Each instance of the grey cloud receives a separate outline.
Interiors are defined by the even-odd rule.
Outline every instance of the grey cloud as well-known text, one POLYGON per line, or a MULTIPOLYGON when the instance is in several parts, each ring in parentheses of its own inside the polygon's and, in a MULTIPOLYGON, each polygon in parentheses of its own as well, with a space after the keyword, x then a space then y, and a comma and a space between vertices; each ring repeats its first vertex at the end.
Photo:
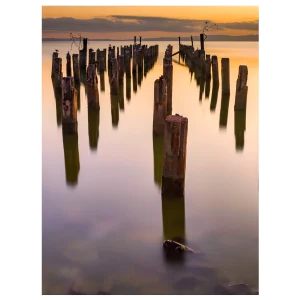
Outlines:
MULTIPOLYGON (((207 20, 211 24, 215 24, 210 20, 181 19, 158 17, 125 16, 113 15, 107 18, 80 19, 68 18, 48 18, 42 19, 42 29, 44 32, 55 31, 84 32, 145 32, 149 31, 172 32, 201 32, 207 20)), ((225 28, 230 29, 235 29, 258 30, 258 21, 254 21, 252 22, 244 22, 222 23, 218 24, 220 29, 224 30, 225 28)))

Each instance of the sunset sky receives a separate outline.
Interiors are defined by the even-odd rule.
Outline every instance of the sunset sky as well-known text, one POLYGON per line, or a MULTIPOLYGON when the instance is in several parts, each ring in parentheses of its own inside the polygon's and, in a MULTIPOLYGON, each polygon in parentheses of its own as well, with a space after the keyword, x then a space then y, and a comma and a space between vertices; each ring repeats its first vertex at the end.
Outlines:
POLYGON ((98 38, 103 39, 107 38, 124 39, 131 38, 135 35, 141 35, 145 38, 164 37, 172 37, 197 35, 203 31, 205 21, 208 21, 211 27, 214 23, 218 24, 218 29, 214 26, 210 28, 208 33, 211 35, 232 35, 236 36, 245 35, 258 35, 258 28, 259 10, 258 6, 138 6, 42 6, 42 38, 69 38, 70 31, 75 35, 80 33, 84 36, 91 38, 98 38))

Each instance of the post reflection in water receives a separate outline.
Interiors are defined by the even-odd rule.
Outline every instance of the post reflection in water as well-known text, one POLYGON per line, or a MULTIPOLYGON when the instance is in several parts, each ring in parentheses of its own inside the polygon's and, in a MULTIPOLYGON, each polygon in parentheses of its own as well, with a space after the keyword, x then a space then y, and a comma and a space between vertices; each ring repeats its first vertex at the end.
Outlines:
POLYGON ((137 83, 138 81, 138 86, 142 87, 141 86, 141 85, 143 77, 143 64, 141 63, 138 67, 138 74, 137 78, 138 76, 137 83))
POLYGON ((112 125, 115 129, 116 128, 118 127, 119 119, 119 108, 118 99, 118 95, 111 94, 110 96, 111 104, 111 109, 112 125))
POLYGON ((89 141, 90 149, 93 151, 97 150, 98 145, 99 133, 99 124, 100 114, 99 95, 98 88, 96 87, 89 87, 87 91, 88 105, 88 123, 89 141))
POLYGON ((87 94, 87 72, 85 68, 81 68, 80 71, 80 82, 84 87, 85 91, 85 94, 87 94))
POLYGON ((101 71, 99 72, 100 76, 100 90, 101 92, 105 92, 105 80, 104 71, 101 71))
POLYGON ((76 186, 78 182, 78 176, 80 168, 79 154, 78 145, 78 136, 77 131, 76 133, 68 134, 63 134, 64 160, 65 158, 65 169, 66 179, 67 185, 74 186, 76 186))
MULTIPOLYGON (((163 234, 164 240, 173 240, 183 244, 187 243, 186 242, 185 227, 185 201, 184 196, 180 197, 169 197, 161 196, 162 204, 163 234)), ((185 257, 185 252, 178 254, 172 255, 172 253, 168 253, 164 251, 164 256, 167 263, 183 262, 185 257)))
POLYGON ((220 115, 219 122, 219 127, 222 128, 226 128, 227 126, 228 113, 229 103, 230 95, 228 94, 223 94, 222 92, 221 103, 220 115))
POLYGON ((216 109, 217 101, 218 97, 219 83, 217 82, 213 82, 213 86, 211 99, 210 110, 213 111, 216 109))
POLYGON ((205 77, 203 76, 201 76, 199 80, 200 82, 200 87, 199 100, 202 101, 203 97, 204 90, 205 86, 205 77))
POLYGON ((237 151, 242 151, 244 148, 244 133, 246 129, 246 110, 242 111, 235 111, 234 118, 234 128, 235 132, 236 148, 237 151))
POLYGON ((60 127, 62 123, 62 90, 61 86, 57 86, 53 81, 53 88, 56 105, 56 114, 57 126, 60 127))
POLYGON ((160 135, 156 134, 153 130, 153 136, 152 134, 153 142, 153 151, 154 171, 154 181, 156 185, 160 188, 161 188, 162 180, 163 157, 164 138, 164 134, 160 135))

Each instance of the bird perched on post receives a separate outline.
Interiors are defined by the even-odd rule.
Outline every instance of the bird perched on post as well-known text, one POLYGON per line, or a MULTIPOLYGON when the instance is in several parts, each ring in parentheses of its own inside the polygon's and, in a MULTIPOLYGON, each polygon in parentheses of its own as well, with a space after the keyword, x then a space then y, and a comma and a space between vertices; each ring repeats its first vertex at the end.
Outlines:
POLYGON ((59 50, 57 49, 54 50, 57 52, 59 52, 59 50))

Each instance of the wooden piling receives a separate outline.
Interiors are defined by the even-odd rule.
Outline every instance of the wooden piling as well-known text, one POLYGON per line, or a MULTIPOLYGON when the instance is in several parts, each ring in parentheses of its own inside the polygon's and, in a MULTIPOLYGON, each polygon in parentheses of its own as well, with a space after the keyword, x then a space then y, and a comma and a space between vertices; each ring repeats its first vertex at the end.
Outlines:
POLYGON ((82 48, 79 52, 79 55, 80 69, 84 69, 85 70, 87 65, 87 61, 86 63, 87 57, 87 43, 88 39, 87 38, 83 38, 83 50, 82 48))
POLYGON ((236 87, 235 108, 234 106, 235 111, 241 110, 240 111, 246 110, 248 88, 246 84, 247 84, 248 70, 247 66, 243 65, 240 65, 239 67, 239 71, 236 87))
POLYGON ((142 44, 141 40, 142 42, 142 36, 139 36, 140 40, 140 44, 139 42, 140 46, 142 44))
POLYGON ((205 51, 204 46, 204 34, 202 34, 204 33, 200 34, 200 49, 201 51, 205 51))
POLYGON ((96 52, 91 49, 89 49, 89 64, 96 64, 96 52))
POLYGON ((208 54, 206 54, 205 65, 205 73, 206 79, 211 78, 211 62, 210 55, 208 54))
POLYGON ((123 55, 119 55, 118 60, 118 73, 119 81, 123 81, 124 73, 124 57, 123 55))
POLYGON ((77 54, 72 54, 73 66, 73 71, 74 79, 75 83, 78 83, 80 81, 79 72, 79 55, 77 54))
POLYGON ((53 89, 55 98, 56 106, 56 114, 57 126, 60 127, 62 123, 62 90, 61 85, 57 86, 53 81, 53 89))
POLYGON ((54 85, 57 86, 61 86, 61 81, 63 76, 62 71, 62 59, 58 57, 58 53, 56 52, 53 53, 52 62, 52 68, 51 77, 54 85))
POLYGON ((69 51, 66 56, 66 71, 67 77, 68 77, 72 76, 71 71, 71 57, 69 51))
POLYGON ((112 58, 111 61, 112 71, 111 71, 110 88, 110 93, 113 95, 117 95, 119 82, 118 73, 118 60, 116 58, 112 58))
POLYGON ((77 132, 77 100, 76 95, 77 97, 77 92, 74 86, 74 81, 73 77, 63 77, 62 80, 62 100, 63 110, 62 125, 63 133, 66 134, 73 134, 73 133, 77 132))
POLYGON ((167 83, 163 76, 160 76, 160 78, 154 81, 154 103, 153 124, 153 131, 158 135, 163 135, 164 131, 165 124, 165 120, 167 115, 167 83))
POLYGON ((94 86, 88 86, 87 90, 88 110, 88 125, 89 139, 90 149, 93 151, 97 150, 99 134, 99 111, 100 107, 99 100, 99 95, 98 88, 94 86))
POLYGON ((100 77, 100 90, 101 92, 105 92, 105 84, 104 75, 104 71, 100 71, 100 75, 99 73, 100 77))
POLYGON ((98 80, 96 72, 96 64, 94 63, 90 63, 92 64, 89 64, 87 71, 87 82, 88 86, 91 86, 96 87, 98 83, 98 80))
POLYGON ((136 36, 134 36, 134 47, 136 44, 136 36))
POLYGON ((172 94, 173 78, 173 74, 172 55, 172 48, 170 47, 168 47, 166 53, 165 52, 165 57, 163 60, 163 76, 166 80, 167 84, 167 111, 168 115, 171 114, 172 110, 172 94))
POLYGON ((222 94, 230 94, 230 71, 229 58, 222 58, 221 61, 221 67, 222 85, 222 94))
POLYGON ((126 98, 129 102, 131 99, 131 76, 129 77, 126 76, 126 98))
POLYGON ((191 42, 193 48, 193 36, 191 36, 191 42))
POLYGON ((166 120, 164 138, 164 162, 163 166, 162 187, 162 194, 166 196, 174 195, 179 196, 185 195, 184 194, 185 168, 186 164, 186 149, 187 141, 188 123, 188 119, 182 116, 178 115, 170 115, 166 117, 166 120))
POLYGON ((219 127, 222 128, 226 128, 227 126, 228 112, 229 104, 230 94, 223 94, 222 92, 221 103, 220 114, 219 123, 219 127))
POLYGON ((213 86, 211 100, 210 107, 210 111, 215 111, 217 103, 219 87, 219 83, 217 82, 213 82, 213 86))
POLYGON ((219 82, 218 64, 218 60, 217 56, 213 55, 211 61, 212 66, 213 82, 219 82))

